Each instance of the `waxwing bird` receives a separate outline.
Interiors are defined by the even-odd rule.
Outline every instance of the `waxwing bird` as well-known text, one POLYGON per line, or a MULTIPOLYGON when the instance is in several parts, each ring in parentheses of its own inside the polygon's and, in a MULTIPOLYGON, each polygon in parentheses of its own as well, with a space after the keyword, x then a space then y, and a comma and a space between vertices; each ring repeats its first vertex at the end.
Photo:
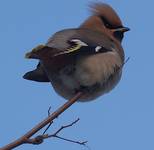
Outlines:
POLYGON ((36 69, 27 73, 23 77, 26 79, 41 82, 50 82, 57 93, 66 99, 72 98, 77 92, 81 91, 85 94, 78 100, 83 102, 93 100, 102 95, 108 92, 114 88, 120 80, 122 73, 122 68, 125 60, 124 53, 121 43, 125 32, 129 30, 129 28, 124 27, 119 17, 112 7, 107 4, 101 3, 96 3, 91 5, 92 14, 86 21, 81 24, 79 28, 66 29, 58 32, 53 35, 48 41, 45 45, 40 45, 35 48, 30 52, 26 53, 26 58, 39 59, 39 63, 36 69))

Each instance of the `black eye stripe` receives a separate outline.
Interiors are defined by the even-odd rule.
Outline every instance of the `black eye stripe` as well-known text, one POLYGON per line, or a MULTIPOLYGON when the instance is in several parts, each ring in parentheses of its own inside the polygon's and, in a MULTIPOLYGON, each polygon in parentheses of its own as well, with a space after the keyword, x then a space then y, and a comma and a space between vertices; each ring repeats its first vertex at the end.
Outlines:
POLYGON ((116 28, 112 25, 111 25, 109 21, 105 18, 101 16, 100 17, 105 26, 106 27, 111 29, 116 28))
POLYGON ((105 17, 99 16, 101 19, 106 28, 112 29, 116 29, 121 28, 124 26, 120 25, 111 24, 105 17))

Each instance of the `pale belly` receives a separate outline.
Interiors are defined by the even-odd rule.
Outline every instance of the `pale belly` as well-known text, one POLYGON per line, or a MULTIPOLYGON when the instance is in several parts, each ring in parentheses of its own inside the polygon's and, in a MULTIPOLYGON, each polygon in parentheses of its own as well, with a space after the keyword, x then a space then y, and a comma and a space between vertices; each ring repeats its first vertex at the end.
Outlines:
POLYGON ((58 75, 50 75, 51 79, 50 79, 53 86, 53 87, 57 93, 66 99, 70 99, 71 98, 75 95, 77 91, 84 90, 82 91, 86 94, 78 101, 88 101, 93 100, 102 95, 112 90, 119 81, 121 77, 121 69, 120 69, 115 72, 115 66, 120 66, 122 62, 114 60, 116 61, 109 62, 106 55, 100 55, 100 60, 97 55, 97 59, 96 60, 95 56, 88 57, 85 59, 84 57, 84 62, 82 58, 78 60, 75 66, 71 65, 60 70, 59 69, 58 75))

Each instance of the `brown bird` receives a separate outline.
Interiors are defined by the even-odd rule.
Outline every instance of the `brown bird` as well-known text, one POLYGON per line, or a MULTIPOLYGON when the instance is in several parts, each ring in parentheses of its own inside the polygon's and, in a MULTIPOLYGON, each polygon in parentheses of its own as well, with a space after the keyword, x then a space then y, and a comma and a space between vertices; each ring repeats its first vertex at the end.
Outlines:
POLYGON ((48 41, 45 45, 40 45, 35 48, 30 52, 26 54, 26 58, 39 59, 40 61, 36 69, 27 73, 23 77, 26 79, 41 82, 50 82, 57 93, 66 99, 72 98, 77 92, 82 91, 84 94, 79 101, 88 101, 93 100, 102 95, 108 92, 114 88, 120 80, 122 72, 122 68, 124 63, 124 52, 121 43, 125 32, 129 30, 129 28, 124 27, 120 19, 115 11, 108 4, 100 3, 96 3, 91 5, 92 14, 79 28, 67 29, 58 32, 53 35, 48 41))

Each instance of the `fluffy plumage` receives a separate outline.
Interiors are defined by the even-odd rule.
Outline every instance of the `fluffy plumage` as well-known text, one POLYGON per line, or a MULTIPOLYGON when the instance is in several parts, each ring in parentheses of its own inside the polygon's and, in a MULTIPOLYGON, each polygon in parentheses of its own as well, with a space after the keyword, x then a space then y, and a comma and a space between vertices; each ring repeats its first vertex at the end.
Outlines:
POLYGON ((123 36, 124 32, 128 31, 128 28, 123 27, 122 23, 120 19, 116 13, 109 5, 101 3, 96 3, 91 6, 92 10, 92 15, 78 28, 70 29, 66 29, 58 32, 53 35, 48 41, 45 45, 36 47, 30 52, 26 54, 27 58, 39 59, 40 60, 39 64, 36 69, 32 71, 25 74, 24 77, 25 79, 37 81, 42 82, 51 82, 52 85, 57 93, 67 99, 72 98, 78 91, 82 91, 86 94, 79 100, 82 101, 86 101, 93 100, 102 95, 108 92, 114 88, 121 78, 122 68, 124 61, 124 52, 121 43, 123 36))

